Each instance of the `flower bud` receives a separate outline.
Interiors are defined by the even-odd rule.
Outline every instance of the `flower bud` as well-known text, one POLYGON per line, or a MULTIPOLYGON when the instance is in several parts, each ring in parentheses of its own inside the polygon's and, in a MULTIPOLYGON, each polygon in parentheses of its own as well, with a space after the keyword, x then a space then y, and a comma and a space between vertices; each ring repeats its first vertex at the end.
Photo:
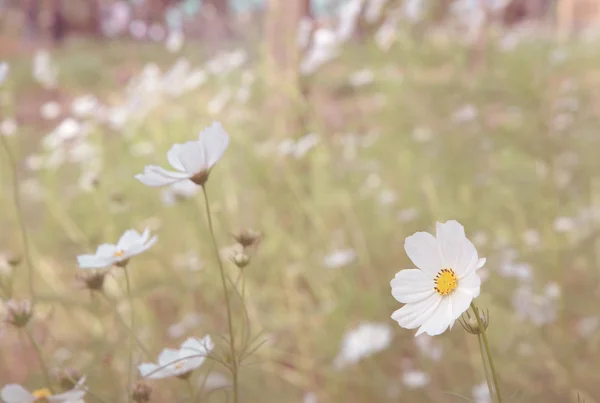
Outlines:
POLYGON ((135 402, 140 403, 144 403, 149 402, 152 392, 152 387, 146 383, 142 381, 138 381, 134 386, 132 393, 132 398, 135 402))
POLYGON ((30 300, 20 300, 10 299, 6 304, 6 311, 5 322, 18 328, 22 328, 26 326, 32 317, 33 316, 33 312, 30 300))
POLYGON ((482 330, 476 317, 467 312, 463 314, 459 322, 464 329, 469 333, 476 335, 480 334, 488 328, 489 322, 489 311, 484 312, 478 309, 476 311, 479 316, 479 319, 484 330, 482 330))
POLYGON ((250 257, 246 254, 243 252, 238 252, 240 253, 235 253, 231 258, 235 265, 240 269, 242 269, 248 265, 250 261, 250 257))

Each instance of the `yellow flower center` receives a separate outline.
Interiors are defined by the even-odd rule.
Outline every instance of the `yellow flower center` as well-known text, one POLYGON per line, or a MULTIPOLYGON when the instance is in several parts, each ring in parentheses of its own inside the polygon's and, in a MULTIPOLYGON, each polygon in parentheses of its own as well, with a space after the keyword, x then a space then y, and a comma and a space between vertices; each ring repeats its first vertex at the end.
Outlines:
POLYGON ((446 296, 450 294, 457 288, 458 284, 458 279, 454 271, 448 268, 444 268, 436 275, 435 280, 435 285, 434 290, 441 296, 446 296))
POLYGON ((114 257, 120 257, 124 256, 125 252, 124 250, 118 250, 113 253, 114 257))
POLYGON ((38 389, 32 392, 32 395, 36 398, 35 402, 48 402, 47 398, 51 396, 52 396, 52 394, 50 390, 46 388, 42 388, 44 389, 38 389))

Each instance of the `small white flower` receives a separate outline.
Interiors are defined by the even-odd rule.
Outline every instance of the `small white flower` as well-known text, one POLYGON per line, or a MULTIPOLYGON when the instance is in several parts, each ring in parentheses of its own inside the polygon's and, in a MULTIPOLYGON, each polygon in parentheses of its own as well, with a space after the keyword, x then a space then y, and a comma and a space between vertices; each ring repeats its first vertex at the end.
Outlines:
POLYGON ((429 375, 422 371, 413 370, 409 370, 403 374, 402 380, 405 386, 410 389, 416 389, 425 387, 429 383, 430 379, 429 375))
POLYGON ((52 403, 59 402, 72 403, 79 402, 85 396, 87 388, 83 385, 85 381, 85 377, 82 377, 74 388, 61 394, 53 395, 49 389, 40 389, 30 392, 23 387, 17 384, 11 384, 4 386, 0 392, 0 398, 6 403, 22 403, 47 402, 52 403))
POLYGON ((104 268, 113 265, 125 264, 131 257, 141 254, 155 244, 157 240, 157 236, 150 237, 150 232, 147 228, 141 236, 135 229, 129 229, 123 234, 116 245, 110 244, 103 244, 98 247, 95 254, 79 255, 77 258, 79 267, 83 269, 96 268, 104 268))
POLYGON ((207 356, 214 347, 211 337, 208 335, 201 339, 193 338, 188 339, 181 345, 180 349, 164 349, 158 357, 158 363, 142 363, 138 368, 140 373, 143 378, 158 379, 169 377, 184 377, 203 364, 207 356))
POLYGON ((8 74, 9 70, 9 66, 6 62, 2 62, 1 64, 0 62, 0 84, 2 84, 5 80, 8 74))
POLYGON ((45 103, 41 106, 40 110, 40 114, 43 119, 48 120, 53 120, 57 118, 58 118, 61 113, 61 105, 54 101, 50 101, 50 102, 45 103))
POLYGON ((419 328, 416 334, 426 333, 430 335, 439 335, 449 328, 469 307, 473 299, 479 295, 481 280, 476 271, 485 264, 485 259, 480 259, 474 246, 465 236, 464 227, 456 221, 448 221, 444 223, 437 223, 436 237, 426 232, 418 232, 406 238, 405 243, 406 253, 418 269, 410 269, 399 271, 391 282, 392 294, 399 302, 406 304, 392 314, 392 318, 402 327, 409 329, 419 328))
POLYGON ((229 136, 220 123, 214 122, 211 126, 201 132, 197 141, 191 141, 181 144, 176 144, 168 151, 167 156, 168 161, 177 171, 169 171, 159 166, 153 165, 146 166, 143 174, 139 174, 134 177, 147 186, 156 187, 160 187, 184 180, 190 180, 199 185, 203 185, 207 179, 211 169, 222 156, 229 144, 229 136))
POLYGON ((488 386, 486 382, 477 385, 473 387, 472 391, 473 399, 474 403, 490 403, 492 402, 488 386))
POLYGON ((13 136, 17 131, 18 127, 16 122, 15 119, 11 118, 6 118, 0 122, 0 134, 1 134, 8 137, 13 136))
POLYGON ((337 250, 328 255, 324 259, 324 265, 328 268, 338 268, 349 264, 356 260, 357 256, 355 249, 344 249, 342 250, 337 250))
POLYGON ((391 329, 387 324, 368 322, 363 322, 356 328, 347 333, 343 338, 341 350, 334 362, 334 366, 338 369, 348 365, 354 364, 363 359, 386 349, 390 345, 392 338, 392 333, 391 329))

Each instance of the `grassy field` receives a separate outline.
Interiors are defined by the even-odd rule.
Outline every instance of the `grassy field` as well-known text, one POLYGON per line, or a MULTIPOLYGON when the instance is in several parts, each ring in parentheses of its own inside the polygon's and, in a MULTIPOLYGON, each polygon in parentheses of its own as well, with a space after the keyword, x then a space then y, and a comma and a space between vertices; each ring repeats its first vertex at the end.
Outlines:
MULTIPOLYGON (((231 145, 210 176, 207 186, 218 242, 223 249, 235 243, 230 233, 248 226, 264 234, 243 271, 245 308, 234 298, 234 325, 250 331, 239 338, 260 346, 240 370, 242 402, 486 402, 478 393, 485 381, 476 338, 459 327, 433 338, 400 328, 389 316, 400 306, 391 295, 389 282, 398 270, 413 267, 404 250, 404 239, 416 231, 434 231, 436 221, 459 220, 487 262, 478 305, 490 310, 491 322, 488 331, 506 402, 577 402, 577 394, 588 403, 600 402, 600 340, 598 240, 600 233, 600 124, 600 52, 594 43, 557 44, 542 40, 492 39, 484 67, 470 68, 470 49, 450 36, 429 34, 418 39, 406 33, 385 53, 369 41, 348 46, 342 55, 305 81, 310 91, 301 106, 304 128, 290 133, 273 132, 275 116, 266 109, 262 70, 255 53, 228 74, 225 61, 209 72, 206 56, 189 44, 182 51, 193 67, 204 68, 206 82, 196 87, 188 72, 165 75, 143 65, 153 62, 165 73, 179 58, 154 45, 73 43, 50 54, 58 71, 56 88, 45 88, 32 77, 32 57, 6 60, 12 68, 0 91, 4 137, 17 161, 18 186, 32 263, 28 264, 21 238, 11 166, 4 149, 0 155, 0 248, 9 256, 23 257, 17 267, 2 266, 3 298, 31 298, 30 285, 34 287, 35 315, 27 329, 38 344, 48 370, 72 368, 87 376, 89 402, 125 402, 129 350, 129 316, 133 309, 137 339, 134 362, 153 362, 164 347, 177 348, 186 337, 212 335, 219 351, 227 348, 219 337, 228 333, 217 261, 209 235, 201 192, 182 199, 142 185, 133 178, 147 164, 166 165, 165 153, 173 143, 190 140, 214 120, 220 121, 231 136, 231 145), (133 304, 129 304, 122 270, 111 270, 101 294, 78 286, 77 254, 92 253, 100 243, 114 243, 126 229, 147 227, 159 236, 158 244, 129 263, 133 304), (345 367, 336 364, 345 334, 365 322, 380 323, 392 336, 381 350, 345 367), (126 124, 107 124, 108 106, 117 107, 130 99, 134 106, 126 124), (99 103, 83 102, 72 112, 73 100, 91 94, 99 103), (133 77, 139 81, 135 88, 124 85, 133 77), (18 129, 13 134, 10 120, 14 118, 18 129)), ((17 382, 31 389, 46 386, 39 359, 24 330, 6 327, 0 346, 0 379, 3 384, 17 382)), ((209 359, 190 379, 198 389, 208 374, 201 401, 226 401, 229 372, 219 363, 209 359)), ((154 402, 181 402, 189 396, 185 382, 177 379, 151 381, 154 402)), ((226 260, 226 271, 235 281, 239 269, 226 260)))

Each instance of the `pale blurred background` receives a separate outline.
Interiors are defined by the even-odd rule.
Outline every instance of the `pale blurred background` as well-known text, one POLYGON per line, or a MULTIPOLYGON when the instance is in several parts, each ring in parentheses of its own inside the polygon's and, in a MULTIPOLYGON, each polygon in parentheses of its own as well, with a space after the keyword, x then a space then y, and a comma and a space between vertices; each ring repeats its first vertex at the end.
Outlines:
MULTIPOLYGON (((229 233, 248 226, 264 234, 245 269, 246 309, 253 334, 261 344, 241 373, 242 402, 444 402, 489 402, 476 338, 459 327, 434 338, 399 328, 389 315, 400 306, 391 296, 389 282, 398 270, 413 267, 403 249, 404 238, 416 231, 433 231, 436 221, 459 220, 487 263, 478 304, 491 312, 489 334, 506 402, 600 402, 600 242, 600 41, 600 0, 182 0, 0 0, 0 60, 11 68, 0 90, 0 131, 15 158, 16 165, 0 150, 0 281, 3 305, 9 298, 31 298, 15 200, 18 191, 33 260, 36 306, 31 328, 46 363, 56 376, 68 369, 87 375, 91 402, 125 402, 128 332, 122 321, 130 315, 121 272, 106 278, 105 297, 77 285, 77 254, 92 252, 99 243, 115 242, 125 229, 149 227, 160 236, 155 248, 130 263, 138 337, 151 353, 135 350, 136 362, 153 361, 164 347, 176 347, 188 337, 227 333, 218 274, 201 208, 202 197, 193 186, 150 190, 132 178, 147 164, 166 164, 165 153, 173 143, 190 140, 215 119, 231 134, 231 146, 211 174, 209 184, 218 240, 224 249, 234 243, 229 233)), ((0 386, 14 381, 34 390, 44 383, 36 353, 22 332, 6 327, 0 340, 0 386)), ((229 374, 219 363, 209 362, 193 374, 192 383, 203 390, 197 401, 226 402, 229 374)), ((188 395, 180 379, 153 381, 153 402, 180 402, 188 395)), ((243 308, 236 306, 236 323, 244 322, 243 308)), ((232 277, 238 268, 227 263, 232 277)))

